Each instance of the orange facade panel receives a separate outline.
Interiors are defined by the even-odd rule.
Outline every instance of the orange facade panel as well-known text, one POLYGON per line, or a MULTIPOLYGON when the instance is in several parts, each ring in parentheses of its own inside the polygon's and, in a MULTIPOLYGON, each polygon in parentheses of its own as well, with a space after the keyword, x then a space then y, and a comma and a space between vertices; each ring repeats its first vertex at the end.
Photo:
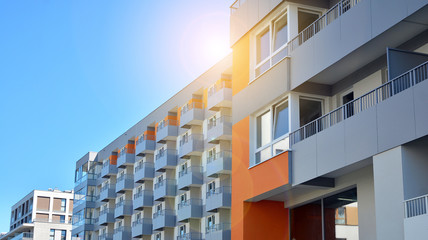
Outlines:
POLYGON ((110 165, 116 165, 117 163, 117 155, 110 155, 109 159, 110 163, 110 165))
POLYGON ((247 87, 249 82, 250 62, 249 54, 250 50, 249 43, 250 43, 249 38, 249 33, 233 46, 233 57, 232 74, 233 78, 232 93, 234 95, 238 93, 242 90, 247 87))
POLYGON ((246 202, 247 200, 282 186, 289 184, 289 156, 287 151, 275 157, 252 168, 249 168, 249 116, 232 126, 232 208, 232 239, 288 239, 288 211, 282 202, 262 201, 255 203, 246 202), (281 229, 272 231, 271 223, 277 223, 283 226, 281 229), (263 212, 268 220, 263 223, 264 218, 259 215, 263 212))

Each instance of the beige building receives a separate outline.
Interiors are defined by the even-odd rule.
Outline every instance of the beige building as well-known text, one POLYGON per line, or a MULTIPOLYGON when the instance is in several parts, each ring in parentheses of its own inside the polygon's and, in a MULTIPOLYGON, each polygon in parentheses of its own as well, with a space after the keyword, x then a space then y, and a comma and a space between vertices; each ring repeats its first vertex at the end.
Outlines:
POLYGON ((8 233, 0 237, 1 240, 30 240, 34 239, 39 240, 60 240, 71 239, 71 232, 72 226, 71 222, 73 206, 73 191, 64 191, 49 189, 48 191, 34 190, 11 207, 10 228, 8 233))

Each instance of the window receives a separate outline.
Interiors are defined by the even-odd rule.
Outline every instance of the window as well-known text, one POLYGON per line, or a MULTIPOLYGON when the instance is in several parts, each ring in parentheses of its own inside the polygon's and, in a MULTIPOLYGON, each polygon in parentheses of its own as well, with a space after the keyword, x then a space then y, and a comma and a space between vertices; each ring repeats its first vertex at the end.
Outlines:
POLYGON ((55 229, 50 229, 50 231, 49 240, 55 240, 55 229))
POLYGON ((65 223, 65 215, 60 215, 60 223, 65 223))
POLYGON ((156 236, 156 240, 161 240, 161 233, 157 233, 156 236))
POLYGON ((287 15, 288 14, 284 13, 269 23, 269 25, 258 34, 256 36, 256 53, 255 74, 255 78, 256 78, 269 69, 277 63, 288 55, 287 47, 288 38, 288 34, 287 15))
POLYGON ((182 176, 186 174, 187 172, 187 167, 188 169, 187 164, 187 162, 183 163, 185 164, 180 165, 180 172, 179 176, 182 176))
POLYGON ((182 194, 181 196, 180 194, 180 201, 181 203, 185 203, 187 200, 187 195, 186 194, 182 194))
POLYGON ((66 230, 61 230, 61 240, 66 240, 66 230))
POLYGON ((208 119, 208 129, 210 129, 216 126, 216 117, 215 115, 211 117, 208 119))
POLYGON ((208 151, 208 153, 207 162, 211 162, 215 160, 216 160, 216 149, 215 147, 211 149, 208 151))
POLYGON ((180 226, 179 232, 180 236, 183 236, 181 237, 185 236, 186 232, 186 225, 181 225, 183 226, 180 226))
POLYGON ((256 147, 254 164, 257 164, 266 160, 282 152, 286 151, 289 147, 288 137, 289 129, 289 110, 288 101, 286 100, 274 105, 268 110, 264 112, 256 118, 256 147))
POLYGON ((207 229, 212 229, 214 227, 215 223, 215 215, 210 215, 212 216, 208 216, 207 221, 207 229))
POLYGON ((215 181, 213 181, 207 184, 207 192, 211 194, 215 192, 215 181))
POLYGON ((61 199, 61 211, 64 212, 66 211, 66 199, 61 199))

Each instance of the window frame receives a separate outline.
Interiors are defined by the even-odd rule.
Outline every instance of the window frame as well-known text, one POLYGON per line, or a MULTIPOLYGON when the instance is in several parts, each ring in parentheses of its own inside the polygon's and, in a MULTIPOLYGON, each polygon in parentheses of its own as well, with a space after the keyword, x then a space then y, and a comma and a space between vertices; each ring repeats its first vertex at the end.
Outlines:
POLYGON ((288 150, 278 153, 274 153, 274 145, 281 141, 282 141, 289 137, 291 131, 290 110, 290 98, 288 95, 283 98, 275 103, 257 113, 255 116, 254 147, 254 151, 251 155, 253 159, 250 159, 250 168, 266 161, 288 150), (258 140, 258 129, 257 119, 266 113, 270 114, 271 119, 270 126, 271 126, 270 133, 270 141, 266 144, 259 147, 257 142, 258 140), (287 109, 288 113, 288 132, 275 138, 275 134, 276 118, 275 116, 277 107, 278 107, 286 103, 288 105, 287 109), (270 148, 270 155, 267 159, 261 160, 257 163, 257 154, 262 152, 262 151, 268 149, 266 148, 270 148))
POLYGON ((268 21, 259 28, 252 37, 253 41, 253 53, 251 57, 252 61, 253 67, 250 67, 250 79, 249 84, 261 76, 279 63, 284 59, 288 57, 288 52, 285 57, 280 58, 274 62, 274 57, 276 56, 285 49, 290 41, 289 26, 289 11, 288 6, 286 6, 272 17, 272 20, 268 21), (287 22, 287 42, 285 43, 276 50, 274 50, 274 40, 276 36, 275 25, 284 18, 285 18, 287 22), (257 61, 259 48, 258 43, 258 38, 266 32, 268 30, 269 44, 269 55, 264 59, 260 59, 260 62, 257 61), (265 70, 257 74, 259 68, 269 62, 269 67, 265 70))

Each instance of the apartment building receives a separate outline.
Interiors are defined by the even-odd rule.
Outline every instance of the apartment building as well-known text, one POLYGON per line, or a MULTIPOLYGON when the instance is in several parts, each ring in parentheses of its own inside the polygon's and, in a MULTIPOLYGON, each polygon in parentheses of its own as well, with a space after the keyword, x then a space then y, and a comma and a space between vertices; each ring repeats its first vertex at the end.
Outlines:
POLYGON ((48 191, 34 190, 28 194, 14 205, 11 207, 10 228, 9 232, 0 237, 1 240, 27 240, 38 239, 61 240, 71 239, 71 234, 72 224, 71 224, 73 204, 73 191, 62 191, 54 189, 49 189, 48 191))
POLYGON ((141 239, 147 240, 230 239, 231 203, 232 78, 232 55, 229 55, 207 71, 104 148, 97 152, 89 152, 76 162, 75 179, 75 202, 73 212, 73 239, 98 240, 141 239))
POLYGON ((390 0, 237 0, 231 7, 231 43, 233 50, 232 97, 232 184, 231 239, 286 239, 301 240, 326 239, 425 239, 427 235, 427 205, 428 133, 428 48, 428 1, 390 0))

